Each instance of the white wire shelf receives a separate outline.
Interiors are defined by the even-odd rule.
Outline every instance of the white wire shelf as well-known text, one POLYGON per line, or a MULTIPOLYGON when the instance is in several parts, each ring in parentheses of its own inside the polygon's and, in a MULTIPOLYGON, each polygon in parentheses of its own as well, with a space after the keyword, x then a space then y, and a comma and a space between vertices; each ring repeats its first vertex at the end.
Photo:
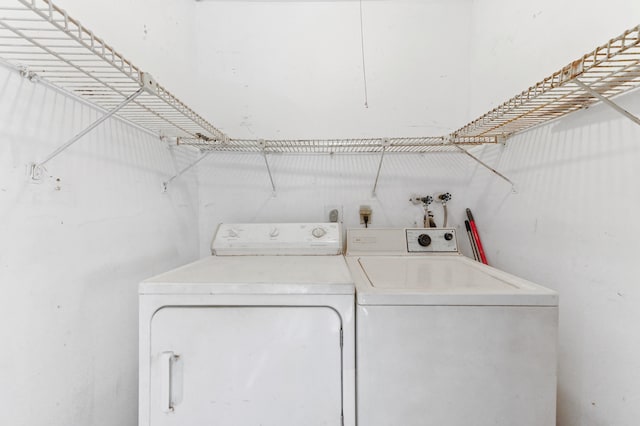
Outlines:
POLYGON ((640 84, 640 26, 636 26, 590 52, 492 110, 453 133, 454 137, 469 136, 492 136, 500 135, 507 137, 565 115, 595 103, 603 97, 609 99, 624 92, 637 88, 640 84))
POLYGON ((149 74, 143 72, 91 31, 48 0, 0 0, 0 58, 24 70, 23 73, 31 78, 42 78, 50 83, 75 94, 107 110, 113 110, 128 97, 140 89, 144 89, 138 96, 119 110, 117 115, 141 126, 161 136, 174 137, 194 137, 198 134, 214 139, 222 139, 226 137, 222 132, 196 113, 162 86, 156 83, 149 74))
MULTIPOLYGON (((478 145, 500 143, 512 135, 586 107, 602 100, 640 125, 640 119, 612 102, 610 98, 640 86, 640 26, 631 29, 601 46, 449 135, 432 137, 289 140, 249 139, 234 139, 225 134, 199 115, 92 32, 48 0, 0 0, 0 59, 22 70, 23 75, 33 80, 42 79, 109 111, 105 115, 65 143, 43 160, 30 166, 32 179, 39 180, 44 165, 105 120, 115 114, 160 136, 175 137, 179 145, 195 147, 204 153, 197 161, 214 152, 243 152, 264 154, 268 169, 267 153, 381 153, 376 186, 384 153, 412 153, 457 152, 465 154, 509 183, 514 184, 509 179, 474 156, 466 149, 478 145)), ((183 171, 169 180, 176 179, 183 171)))
POLYGON ((404 138, 337 139, 317 140, 270 140, 232 139, 219 141, 202 138, 178 138, 178 144, 196 147, 202 151, 233 152, 291 153, 379 153, 384 151, 388 152, 403 153, 460 152, 458 146, 472 146, 499 142, 499 138, 490 136, 486 137, 465 137, 452 140, 448 137, 404 138))

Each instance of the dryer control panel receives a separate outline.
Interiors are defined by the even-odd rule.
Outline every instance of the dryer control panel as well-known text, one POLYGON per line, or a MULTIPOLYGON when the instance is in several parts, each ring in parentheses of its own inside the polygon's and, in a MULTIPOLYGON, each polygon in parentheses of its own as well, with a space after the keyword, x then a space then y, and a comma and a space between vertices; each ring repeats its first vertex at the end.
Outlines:
POLYGON ((449 252, 458 252, 455 229, 441 228, 424 228, 422 229, 406 229, 407 251, 411 253, 418 252, 438 253, 449 252))
POLYGON ((212 244, 212 254, 219 255, 335 255, 342 254, 342 235, 340 223, 259 223, 245 224, 220 224, 218 228, 212 244))

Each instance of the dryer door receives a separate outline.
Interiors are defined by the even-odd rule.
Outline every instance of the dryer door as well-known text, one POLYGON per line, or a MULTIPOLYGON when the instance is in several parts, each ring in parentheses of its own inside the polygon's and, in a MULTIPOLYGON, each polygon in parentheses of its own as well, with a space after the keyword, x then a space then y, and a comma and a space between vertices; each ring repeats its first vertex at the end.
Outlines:
POLYGON ((328 307, 169 307, 159 310, 153 317, 151 327, 151 360, 150 417, 152 426, 169 426, 202 425, 233 426, 340 425, 342 409, 342 373, 341 322, 337 313, 328 307))

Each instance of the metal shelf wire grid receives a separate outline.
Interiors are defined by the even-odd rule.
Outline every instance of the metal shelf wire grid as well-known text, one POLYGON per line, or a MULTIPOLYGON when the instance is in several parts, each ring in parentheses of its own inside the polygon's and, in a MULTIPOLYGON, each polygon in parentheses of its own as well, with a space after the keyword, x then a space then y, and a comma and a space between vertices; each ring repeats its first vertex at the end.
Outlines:
POLYGON ((43 78, 48 82, 82 97, 107 110, 112 109, 143 86, 147 90, 119 111, 118 115, 161 136, 176 137, 194 137, 201 134, 213 139, 225 138, 223 133, 192 110, 162 86, 154 82, 153 86, 145 85, 145 76, 143 72, 91 31, 48 0, 0 0, 0 56, 10 63, 23 69, 24 74, 32 78, 43 78))
POLYGON ((608 98, 638 87, 640 83, 640 25, 629 30, 592 51, 482 116, 449 135, 436 137, 297 140, 232 139, 192 110, 80 23, 48 0, 0 0, 0 58, 22 68, 25 75, 31 78, 42 78, 107 110, 113 109, 142 87, 144 91, 118 111, 118 115, 161 136, 176 137, 179 144, 198 148, 203 151, 282 153, 368 153, 391 152, 419 153, 436 152, 465 152, 460 148, 503 141, 514 134, 557 118, 598 101, 599 94, 608 98))
POLYGON ((496 137, 460 138, 452 142, 448 137, 429 137, 427 138, 386 138, 352 139, 308 140, 268 140, 230 139, 226 141, 208 141, 201 138, 182 138, 178 139, 178 144, 193 146, 205 151, 240 152, 289 153, 379 153, 384 151, 389 152, 401 153, 460 152, 456 145, 472 146, 487 143, 496 143, 496 137))
POLYGON ((492 110, 453 133, 454 136, 479 136, 502 135, 507 137, 532 127, 560 117, 579 109, 586 107, 599 100, 580 86, 581 82, 604 97, 609 98, 638 87, 640 83, 640 26, 636 26, 590 52, 492 110))

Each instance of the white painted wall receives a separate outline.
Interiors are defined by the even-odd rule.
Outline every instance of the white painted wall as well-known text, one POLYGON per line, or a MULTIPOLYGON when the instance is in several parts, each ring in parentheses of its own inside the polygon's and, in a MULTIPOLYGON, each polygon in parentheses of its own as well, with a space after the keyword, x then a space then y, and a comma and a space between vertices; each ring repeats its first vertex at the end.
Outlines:
MULTIPOLYGON (((503 151, 496 147, 485 150, 482 157, 516 182, 519 193, 512 195, 509 185, 478 170, 471 191, 476 194, 475 214, 490 264, 557 290, 560 296, 558 425, 565 426, 636 425, 640 416, 640 333, 635 325, 640 321, 640 291, 638 285, 640 266, 637 260, 640 226, 637 219, 640 200, 637 183, 640 179, 640 127, 603 105, 598 105, 551 124, 525 133, 510 140, 503 151)), ((640 116, 640 92, 617 99, 624 106, 640 116)))
POLYGON ((472 10, 471 53, 468 63, 470 70, 470 114, 474 119, 519 93, 610 39, 637 25, 640 20, 640 2, 629 0, 560 0, 515 1, 511 0, 474 0, 472 10))
MULTIPOLYGON (((632 258, 640 231, 632 216, 640 204, 637 192, 638 128, 600 105, 514 139, 507 146, 482 149, 482 156, 517 182, 519 194, 513 196, 508 185, 474 165, 473 181, 468 181, 469 164, 459 163, 447 170, 448 156, 411 159, 399 157, 383 170, 394 170, 387 179, 383 175, 377 201, 367 199, 377 163, 376 157, 315 158, 277 157, 271 161, 279 194, 272 199, 264 165, 259 157, 222 156, 208 160, 200 169, 201 229, 201 255, 205 255, 217 221, 321 220, 329 205, 343 205, 346 225, 356 226, 358 205, 366 202, 374 207, 373 226, 410 226, 416 217, 406 201, 407 194, 423 189, 450 187, 458 204, 452 217, 460 223, 463 205, 474 208, 491 264, 559 290, 562 302, 560 338, 559 425, 632 425, 637 422, 640 391, 637 374, 640 355, 639 335, 632 325, 638 322, 638 297, 634 277, 640 272, 632 258), (433 169, 433 161, 446 160, 433 169)), ((600 3, 540 1, 532 3, 497 1, 473 2, 470 57, 464 58, 470 70, 469 118, 474 118, 629 27, 637 25, 640 4, 616 0, 597 8, 600 3)), ((247 111, 240 124, 228 129, 234 134, 245 128, 243 135, 257 137, 334 136, 344 136, 349 129, 323 103, 320 88, 310 98, 317 102, 310 103, 289 93, 287 99, 279 99, 271 93, 281 92, 296 71, 293 62, 279 70, 269 68, 268 53, 242 58, 254 39, 275 37, 251 18, 239 27, 257 27, 255 38, 235 40, 228 48, 209 52, 221 60, 209 59, 208 74, 225 76, 218 90, 234 98, 230 111, 210 110, 229 123, 239 106, 247 111), (298 109, 318 111, 334 126, 327 130, 309 120, 298 121, 299 114, 286 104, 293 98, 298 109), (264 134, 254 130, 271 128, 257 120, 269 120, 274 126, 264 134), (285 132, 278 124, 289 119, 285 132)), ((364 128, 383 135, 389 122, 378 118, 380 125, 363 120, 359 111, 343 112, 364 128)), ((345 96, 356 98, 357 90, 337 79, 327 84, 317 83, 314 88, 340 87, 345 96)), ((219 39, 239 20, 230 19, 231 24, 211 25, 219 39)), ((620 100, 640 115, 637 93, 620 100)), ((251 3, 243 3, 235 12, 246 18, 251 3)), ((354 75, 358 64, 353 60, 350 72, 345 68, 338 76, 354 75)), ((460 115, 449 115, 452 128, 462 124, 460 115)), ((279 4, 279 8, 307 8, 312 6, 279 4)), ((200 41, 200 61, 205 61, 202 45, 216 42, 200 41)), ((415 109, 415 104, 398 115, 408 117, 415 109)), ((303 64, 308 63, 299 52, 294 58, 303 64)), ((264 46, 283 46, 279 39, 264 46)), ((426 103, 439 105, 440 97, 426 103)), ((219 3, 209 3, 208 8, 221 7, 219 3)))
MULTIPOLYGON (((559 425, 635 425, 638 413, 640 338, 636 330, 638 298, 634 241, 640 237, 634 214, 640 203, 634 184, 638 179, 638 128, 599 105, 511 140, 506 148, 486 148, 480 155, 518 183, 518 194, 461 155, 386 156, 376 200, 370 197, 379 156, 273 156, 270 161, 278 193, 273 197, 262 157, 229 153, 210 157, 192 174, 175 182, 167 196, 158 193, 159 182, 174 171, 172 156, 157 140, 116 121, 106 125, 50 164, 50 175, 61 178, 59 191, 53 178, 40 185, 25 184, 24 164, 42 156, 97 115, 93 109, 0 69, 0 232, 1 338, 9 344, 0 356, 1 398, 0 424, 37 425, 134 425, 136 420, 137 281, 206 254, 216 224, 225 221, 323 221, 328 208, 341 205, 346 227, 357 226, 359 204, 373 206, 372 226, 413 226, 421 211, 407 202, 410 193, 452 191, 451 222, 459 227, 465 206, 473 207, 491 264, 561 291, 559 425)), ((441 135, 477 116, 638 21, 640 4, 626 0, 602 2, 557 1, 511 2, 504 0, 363 1, 369 108, 364 108, 358 1, 261 2, 166 0, 129 0, 117 3, 62 0, 56 1, 215 124, 236 137, 337 137, 441 135)), ((640 115, 638 93, 620 101, 640 115)), ((189 160, 179 154, 178 166, 189 160)), ((458 236, 466 250, 464 231, 458 236)))
POLYGON ((196 259, 198 255, 198 204, 195 174, 188 174, 173 184, 168 194, 160 194, 160 183, 193 158, 183 151, 174 154, 157 138, 116 120, 110 120, 46 165, 49 178, 39 185, 27 183, 25 164, 42 158, 99 116, 96 110, 40 84, 31 83, 5 67, 0 67, 0 293, 0 339, 3 343, 0 353, 1 401, 0 424, 22 426, 137 425, 137 284, 143 279, 196 259))
MULTIPOLYGON (((636 218, 640 203, 638 190, 640 151, 640 127, 601 104, 510 139, 506 148, 496 147, 484 149, 482 157, 517 183, 518 195, 511 194, 509 185, 478 168, 470 193, 476 194, 475 214, 490 264, 555 289, 560 292, 559 381, 558 426, 636 426, 640 417, 640 334, 635 326, 640 320, 640 292, 637 285, 640 268, 636 259, 640 227, 636 218)), ((554 1, 518 2, 496 0, 475 2, 473 15, 472 82, 471 109, 474 115, 479 115, 626 29, 639 24, 640 2, 614 0, 609 2, 554 1)), ((640 116, 640 93, 632 93, 616 100, 640 116)))
MULTIPOLYGON (((492 264, 560 291, 562 301, 560 338, 559 425, 636 425, 640 392, 638 384, 639 335, 632 325, 638 322, 638 294, 633 281, 639 271, 632 259, 639 230, 632 217, 640 202, 633 184, 637 181, 638 129, 600 105, 512 140, 507 147, 481 149, 481 156, 517 182, 519 194, 513 195, 510 187, 484 170, 454 156, 426 156, 422 159, 399 157, 384 166, 377 200, 368 199, 377 164, 377 157, 276 157, 271 160, 278 193, 273 199, 261 157, 220 156, 209 159, 199 168, 201 253, 205 256, 217 222, 225 221, 273 221, 322 220, 328 206, 343 205, 345 226, 356 226, 358 205, 366 203, 374 207, 373 226, 407 226, 415 220, 415 210, 405 201, 410 192, 450 189, 454 194, 453 218, 459 226, 463 207, 472 206, 492 264)), ((302 12, 312 10, 325 19, 327 4, 269 4, 242 3, 238 6, 214 1, 198 7, 200 11, 217 10, 219 18, 200 12, 198 35, 204 22, 211 25, 211 39, 199 38, 199 60, 207 74, 199 79, 220 95, 232 99, 228 110, 214 103, 201 106, 225 123, 235 123, 227 131, 249 137, 314 137, 413 134, 401 121, 417 113, 453 129, 493 107, 638 22, 640 3, 614 0, 601 8, 601 2, 556 1, 514 2, 493 0, 473 2, 471 14, 469 34, 469 56, 461 55, 450 68, 469 70, 469 81, 457 73, 456 80, 469 95, 468 110, 451 111, 450 97, 431 97, 424 105, 442 105, 441 111, 423 111, 413 102, 378 114, 350 108, 358 96, 357 34, 348 33, 354 5, 344 1, 338 29, 344 31, 341 50, 327 40, 290 39, 296 33, 294 24, 282 22, 283 10, 302 12), (344 55, 341 61, 318 61, 325 45, 333 46, 331 53, 344 55), (285 54, 303 42, 312 47, 309 54, 300 48, 291 55, 285 54), (339 73, 326 72, 337 62, 343 64, 339 73), (301 115, 312 110, 316 120, 301 115), (312 85, 300 80, 306 72, 312 85), (330 103, 338 95, 338 109, 330 103), (340 117, 354 118, 350 124, 340 117)), ((390 39, 387 26, 377 23, 378 45, 393 44, 408 34, 401 30, 390 39)), ((443 41, 457 27, 443 17, 446 27, 422 26, 423 34, 440 34, 443 41)), ((365 11, 378 10, 384 23, 386 2, 365 2, 365 11)), ((637 93, 622 100, 639 114, 637 93)), ((396 85, 386 102, 402 99, 403 88, 396 85)), ((414 57, 408 52, 401 62, 410 63, 414 57)), ((420 61, 416 68, 428 68, 428 64, 420 61)), ((447 86, 445 92, 460 94, 447 86)), ((416 85, 415 77, 404 80, 416 85)))
POLYGON ((365 108, 360 29, 360 1, 206 1, 197 3, 196 28, 197 57, 195 69, 202 97, 196 100, 195 107, 233 137, 244 138, 327 138, 409 136, 441 136, 460 126, 467 119, 471 0, 392 0, 372 1, 364 0, 362 6, 369 109, 365 108))
MULTIPOLYGON (((99 116, 96 110, 41 85, 35 85, 0 67, 0 284, 2 291, 0 337, 5 344, 0 355, 1 399, 0 425, 137 425, 137 285, 142 279, 198 258, 198 204, 195 174, 188 174, 173 184, 168 194, 160 194, 160 183, 193 158, 183 151, 172 152, 158 139, 118 121, 110 120, 47 165, 51 177, 38 186, 26 182, 25 164, 41 158, 99 116)), ((141 67, 186 100, 198 90, 183 74, 191 65, 193 3, 176 0, 119 2, 116 8, 113 3, 60 0, 56 2, 141 67)))
POLYGON ((91 0, 55 0, 54 3, 95 33, 131 61, 143 71, 151 73, 156 80, 180 99, 191 106, 199 96, 198 84, 194 84, 195 32, 195 16, 196 4, 195 0, 118 0, 114 2, 91 0))
MULTIPOLYGON (((459 241, 465 252, 469 253, 463 216, 469 197, 467 190, 474 167, 465 155, 440 153, 428 155, 389 154, 385 156, 375 197, 371 197, 380 155, 317 155, 313 156, 287 155, 270 155, 269 161, 276 188, 274 197, 264 160, 261 156, 250 154, 231 154, 211 155, 198 166, 200 210, 200 255, 205 256, 210 253, 210 243, 218 224, 222 222, 305 222, 328 221, 328 210, 338 207, 345 227, 359 227, 359 205, 369 205, 372 209, 371 227, 397 227, 414 226, 416 222, 422 223, 423 209, 410 203, 409 198, 415 193, 422 195, 450 192, 454 197, 449 203, 449 226, 459 227, 459 241)), ((435 202, 432 207, 437 225, 442 225, 443 217, 441 205, 435 202)))

